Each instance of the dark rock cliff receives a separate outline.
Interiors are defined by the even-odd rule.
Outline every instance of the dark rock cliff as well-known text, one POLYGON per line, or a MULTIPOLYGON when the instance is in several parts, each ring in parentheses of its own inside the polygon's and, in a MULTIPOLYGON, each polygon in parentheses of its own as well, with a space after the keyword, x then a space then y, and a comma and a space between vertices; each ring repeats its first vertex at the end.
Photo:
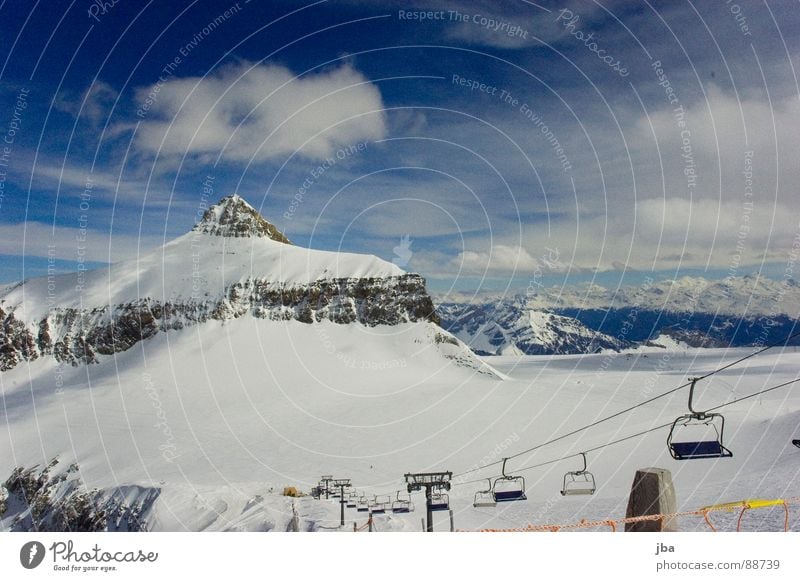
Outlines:
POLYGON ((160 332, 179 329, 210 320, 229 320, 249 314, 255 317, 279 321, 294 320, 309 324, 325 320, 340 324, 358 323, 369 326, 425 321, 439 322, 432 300, 425 290, 425 279, 415 273, 383 278, 352 278, 321 280, 308 285, 290 285, 257 279, 237 283, 230 286, 221 298, 179 303, 163 303, 149 299, 124 304, 80 310, 73 308, 53 308, 42 319, 27 324, 16 317, 13 311, 6 312, 0 307, 0 370, 8 370, 23 362, 46 356, 74 365, 97 362, 99 356, 122 352, 160 332))

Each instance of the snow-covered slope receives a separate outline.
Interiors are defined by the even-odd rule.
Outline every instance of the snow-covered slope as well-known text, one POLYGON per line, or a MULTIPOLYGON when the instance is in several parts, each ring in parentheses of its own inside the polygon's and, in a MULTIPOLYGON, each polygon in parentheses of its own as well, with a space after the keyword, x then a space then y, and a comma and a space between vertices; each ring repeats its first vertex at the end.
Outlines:
MULTIPOLYGON (((336 530, 339 506, 334 502, 280 497, 284 485, 308 492, 323 473, 348 478, 364 495, 393 494, 404 487, 403 474, 409 471, 450 470, 457 474, 517 453, 683 383, 688 375, 699 375, 744 355, 748 350, 687 350, 652 353, 538 357, 492 357, 492 361, 511 379, 499 382, 440 357, 425 325, 408 323, 396 327, 270 322, 247 315, 227 323, 213 321, 183 333, 163 333, 133 349, 85 367, 61 369, 63 386, 56 390, 53 360, 36 360, 2 374, 4 424, 0 432, 0 466, 45 464, 58 454, 63 468, 76 461, 83 484, 125 496, 128 504, 146 510, 141 516, 150 530, 288 530, 294 503, 302 530, 336 530)), ((800 425, 800 391, 789 388, 726 407, 726 444, 735 453, 731 459, 679 462, 668 457, 665 429, 590 453, 589 467, 599 488, 593 497, 563 498, 559 493, 564 473, 581 467, 576 457, 518 473, 518 469, 561 458, 668 422, 686 410, 686 390, 508 463, 508 470, 526 477, 528 501, 479 510, 472 507, 473 494, 498 472, 498 466, 456 477, 450 496, 458 529, 521 527, 531 523, 565 523, 622 516, 635 469, 650 465, 671 469, 681 510, 752 497, 773 498, 796 496, 800 480, 800 451, 789 443, 800 425)), ((800 353, 775 351, 752 359, 703 383, 698 405, 712 407, 796 377, 800 353)), ((415 494, 416 513, 376 516, 377 530, 418 531, 424 499, 415 494)), ((773 530, 783 526, 783 515, 754 511, 745 518, 745 527, 773 530)), ((348 509, 346 531, 365 523, 365 514, 348 509)), ((681 528, 707 528, 701 518, 681 521, 681 528)), ((436 530, 447 530, 448 518, 437 512, 436 530)), ((800 512, 792 508, 790 526, 800 528, 800 512)), ((12 513, 0 518, 0 529, 11 526, 12 513)), ((728 514, 711 517, 722 530, 728 514)))
POLYGON ((440 304, 437 309, 442 325, 478 353, 498 355, 528 354, 570 354, 595 352, 605 349, 618 350, 629 346, 627 342, 591 330, 575 319, 544 311, 528 308, 523 298, 480 305, 452 303, 440 304))

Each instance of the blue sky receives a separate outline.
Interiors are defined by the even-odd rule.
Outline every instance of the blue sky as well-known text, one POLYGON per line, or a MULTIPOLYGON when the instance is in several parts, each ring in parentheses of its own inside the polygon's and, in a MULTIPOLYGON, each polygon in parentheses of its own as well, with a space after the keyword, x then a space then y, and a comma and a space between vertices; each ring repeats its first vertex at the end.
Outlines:
POLYGON ((531 283, 596 282, 609 286, 637 283, 646 273, 668 278, 689 274, 714 278, 758 272, 778 278, 795 267, 800 199, 800 93, 797 76, 800 17, 794 2, 575 2, 479 1, 161 2, 17 2, 0 3, 0 225, 0 280, 9 281, 45 273, 49 256, 59 270, 131 258, 187 231, 194 223, 206 189, 213 200, 237 191, 298 244, 317 248, 372 253, 392 261, 406 236, 412 256, 404 268, 423 273, 435 290, 525 288, 531 283))

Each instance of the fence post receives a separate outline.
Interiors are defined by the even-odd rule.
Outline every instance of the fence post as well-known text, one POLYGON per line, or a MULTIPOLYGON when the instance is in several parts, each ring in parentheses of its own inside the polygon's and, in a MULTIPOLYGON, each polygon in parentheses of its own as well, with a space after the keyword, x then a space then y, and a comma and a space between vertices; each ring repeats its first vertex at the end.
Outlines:
POLYGON ((450 532, 454 532, 455 528, 454 527, 454 514, 452 509, 449 509, 450 528, 450 532))
MULTIPOLYGON (((632 485, 626 512, 626 518, 658 514, 669 514, 677 512, 677 502, 670 471, 666 469, 652 467, 637 470, 632 485)), ((649 520, 625 524, 625 532, 678 532, 678 526, 677 519, 669 519, 649 520)))
POLYGON ((292 513, 293 515, 291 521, 291 528, 292 532, 299 532, 300 528, 299 519, 295 505, 295 501, 292 499, 292 513))

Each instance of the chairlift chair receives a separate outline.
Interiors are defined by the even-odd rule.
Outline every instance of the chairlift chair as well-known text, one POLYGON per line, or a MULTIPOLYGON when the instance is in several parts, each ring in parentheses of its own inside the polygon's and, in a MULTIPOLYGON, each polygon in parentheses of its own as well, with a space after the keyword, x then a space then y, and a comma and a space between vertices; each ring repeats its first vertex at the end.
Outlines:
POLYGON ((410 499, 410 493, 408 499, 400 499, 400 491, 397 491, 396 495, 396 499, 392 503, 391 509, 393 513, 409 513, 414 511, 414 505, 410 499))
POLYGON ((385 514, 387 507, 387 503, 383 500, 377 496, 375 496, 372 501, 370 509, 373 514, 385 514))
POLYGON ((431 497, 431 511, 445 511, 449 510, 449 495, 444 492, 432 492, 431 497))
POLYGON ((691 382, 688 405, 689 413, 678 417, 673 423, 667 440, 668 448, 672 457, 677 460, 696 459, 723 458, 732 457, 733 453, 724 446, 723 439, 725 419, 720 413, 697 412, 693 408, 693 398, 695 386, 698 379, 694 378, 691 382), (680 441, 675 441, 676 436, 683 436, 680 441), (695 437, 689 438, 687 434, 695 434, 695 437))
POLYGON ((357 512, 368 512, 370 509, 370 500, 365 496, 363 495, 358 498, 356 505, 357 512))
POLYGON ((492 488, 492 484, 491 479, 487 479, 488 483, 486 490, 477 491, 474 496, 473 507, 476 508, 492 508, 496 506, 496 502, 492 488))
POLYGON ((525 492, 525 481, 524 477, 520 476, 507 475, 505 471, 506 465, 508 458, 503 458, 502 472, 502 476, 496 478, 492 487, 493 495, 495 502, 522 501, 527 500, 525 492))
POLYGON ((586 453, 581 452, 583 460, 583 469, 577 471, 567 472, 564 477, 563 486, 561 492, 561 496, 584 495, 592 495, 596 490, 596 486, 595 479, 592 473, 587 470, 587 464, 586 453))
POLYGON ((800 439, 794 439, 793 441, 792 439, 792 444, 799 448, 800 448, 800 439))
POLYGON ((358 492, 354 491, 347 496, 346 503, 346 508, 357 508, 358 496, 358 492))

